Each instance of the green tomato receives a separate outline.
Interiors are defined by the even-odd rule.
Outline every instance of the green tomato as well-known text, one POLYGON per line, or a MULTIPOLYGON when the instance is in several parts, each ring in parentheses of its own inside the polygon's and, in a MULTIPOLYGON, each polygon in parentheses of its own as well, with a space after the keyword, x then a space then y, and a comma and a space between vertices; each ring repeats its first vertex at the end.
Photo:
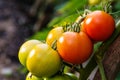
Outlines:
POLYGON ((18 55, 19 60, 22 65, 26 66, 26 60, 29 54, 29 53, 34 46, 41 43, 39 40, 29 40, 25 42, 25 44, 24 42, 20 48, 18 55))
POLYGON ((88 1, 90 5, 95 5, 99 3, 100 3, 101 0, 90 0, 88 1))
POLYGON ((63 75, 56 75, 52 77, 48 78, 44 78, 44 80, 77 80, 79 79, 75 79, 66 74, 61 74, 63 75))
POLYGON ((64 73, 67 75, 71 77, 72 79, 73 80, 78 80, 78 79, 74 74, 70 73, 64 73))
POLYGON ((33 75, 32 74, 30 71, 26 77, 26 80, 44 80, 41 78, 39 78, 33 75))
POLYGON ((58 72, 61 67, 61 59, 57 51, 53 50, 48 44, 41 43, 43 44, 39 44, 34 47, 31 51, 27 59, 27 69, 34 75, 38 77, 49 77, 53 75, 57 72, 58 72))
POLYGON ((56 39, 57 41, 58 39, 62 34, 64 32, 63 27, 56 27, 52 29, 48 34, 46 38, 46 43, 51 46, 52 46, 52 45, 56 39))

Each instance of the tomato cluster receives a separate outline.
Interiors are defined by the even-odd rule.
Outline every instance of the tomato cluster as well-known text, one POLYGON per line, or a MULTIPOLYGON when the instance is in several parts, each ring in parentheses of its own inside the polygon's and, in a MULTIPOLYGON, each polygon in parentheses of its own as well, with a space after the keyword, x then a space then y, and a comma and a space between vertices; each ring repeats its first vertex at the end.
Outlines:
POLYGON ((69 63, 75 65, 81 64, 87 60, 91 55, 93 51, 94 42, 103 41, 107 40, 112 34, 115 28, 115 22, 113 18, 109 14, 102 11, 94 11, 86 16, 82 23, 79 23, 80 26, 72 27, 72 28, 69 26, 66 26, 70 28, 68 30, 63 27, 56 27, 51 30, 46 38, 46 43, 44 43, 38 40, 29 40, 24 43, 21 47, 19 51, 19 55, 18 56, 21 63, 23 65, 29 70, 29 72, 26 78, 26 80, 79 80, 74 76, 75 77, 71 77, 71 75, 66 74, 62 72, 62 74, 58 73, 59 72, 63 71, 63 65, 66 65, 62 62, 69 63), (76 31, 76 27, 80 27, 77 29, 81 28, 78 33, 78 29, 76 33, 76 31))

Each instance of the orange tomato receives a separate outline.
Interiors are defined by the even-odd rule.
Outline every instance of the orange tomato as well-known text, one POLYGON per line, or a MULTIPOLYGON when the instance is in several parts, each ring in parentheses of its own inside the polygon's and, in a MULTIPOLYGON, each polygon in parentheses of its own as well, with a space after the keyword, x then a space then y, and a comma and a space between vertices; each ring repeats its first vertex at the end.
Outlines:
POLYGON ((64 33, 63 33, 61 37, 58 39, 57 44, 57 49, 59 53, 63 60, 69 63, 76 64, 80 64, 87 60, 90 56, 92 52, 93 48, 93 45, 91 41, 87 35, 85 34, 87 33, 81 32, 80 33, 74 32, 66 32, 64 33))

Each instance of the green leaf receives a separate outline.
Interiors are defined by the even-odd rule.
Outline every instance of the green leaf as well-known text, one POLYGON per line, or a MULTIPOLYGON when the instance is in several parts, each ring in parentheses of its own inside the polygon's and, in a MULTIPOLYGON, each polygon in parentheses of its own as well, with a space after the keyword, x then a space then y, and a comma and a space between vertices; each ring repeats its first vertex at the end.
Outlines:
POLYGON ((66 4, 61 7, 57 12, 56 10, 56 15, 57 13, 61 14, 57 17, 53 18, 49 24, 47 25, 50 27, 56 24, 57 24, 62 20, 68 16, 72 15, 73 14, 77 14, 78 10, 80 13, 84 11, 85 4, 87 4, 87 0, 69 0, 66 4))
POLYGON ((77 18, 79 15, 80 14, 75 13, 77 14, 73 14, 67 17, 63 18, 64 17, 60 17, 53 19, 53 20, 48 26, 56 27, 57 26, 65 26, 66 24, 70 24, 74 22, 77 18), (55 25, 55 23, 56 23, 56 24, 55 25))
POLYGON ((71 15, 65 18, 58 23, 59 24, 54 25, 54 27, 59 26, 65 26, 66 24, 70 24, 74 22, 75 22, 76 18, 80 15, 78 14, 75 14, 71 15))
POLYGON ((39 32, 36 33, 29 38, 31 39, 35 39, 43 41, 45 41, 46 38, 48 34, 51 29, 52 28, 45 28, 39 32))
POLYGON ((117 75, 117 76, 115 80, 120 80, 120 71, 117 75))
POLYGON ((63 13, 69 13, 67 14, 71 13, 74 13, 76 10, 81 9, 83 10, 86 4, 87 4, 87 0, 72 0, 68 1, 64 7, 58 10, 58 12, 63 13))

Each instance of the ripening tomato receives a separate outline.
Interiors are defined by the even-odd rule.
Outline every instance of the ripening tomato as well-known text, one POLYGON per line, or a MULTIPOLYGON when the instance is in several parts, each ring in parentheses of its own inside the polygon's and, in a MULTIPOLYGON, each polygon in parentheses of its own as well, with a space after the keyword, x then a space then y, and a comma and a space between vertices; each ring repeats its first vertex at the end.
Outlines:
POLYGON ((48 44, 42 43, 37 45, 31 50, 31 51, 29 55, 28 56, 26 64, 27 62, 27 69, 34 75, 38 77, 49 77, 53 75, 58 71, 59 71, 59 70, 61 66, 61 60, 59 55, 58 52, 51 48, 48 44))
POLYGON ((64 31, 63 28, 64 27, 56 27, 54 28, 49 32, 47 37, 46 38, 46 43, 51 46, 52 46, 52 45, 56 39, 57 41, 58 39, 64 31))
POLYGON ((83 27, 85 28, 85 31, 88 35, 93 41, 104 41, 110 37, 114 31, 115 27, 115 22, 112 16, 107 13, 103 11, 95 11, 87 15, 83 23, 83 27))
POLYGON ((93 45, 91 41, 87 35, 86 33, 82 32, 79 33, 75 32, 67 32, 63 33, 61 37, 58 39, 57 44, 57 49, 60 55, 63 59, 64 61, 74 64, 80 64, 87 60, 90 56, 92 52, 93 48, 93 45))
POLYGON ((26 61, 27 57, 29 54, 29 53, 34 46, 41 43, 39 40, 29 40, 25 42, 25 44, 24 42, 20 48, 18 55, 19 61, 20 61, 22 65, 26 66, 26 61))
POLYGON ((26 77, 26 80, 44 80, 41 78, 39 78, 31 74, 33 73, 29 72, 26 77))

